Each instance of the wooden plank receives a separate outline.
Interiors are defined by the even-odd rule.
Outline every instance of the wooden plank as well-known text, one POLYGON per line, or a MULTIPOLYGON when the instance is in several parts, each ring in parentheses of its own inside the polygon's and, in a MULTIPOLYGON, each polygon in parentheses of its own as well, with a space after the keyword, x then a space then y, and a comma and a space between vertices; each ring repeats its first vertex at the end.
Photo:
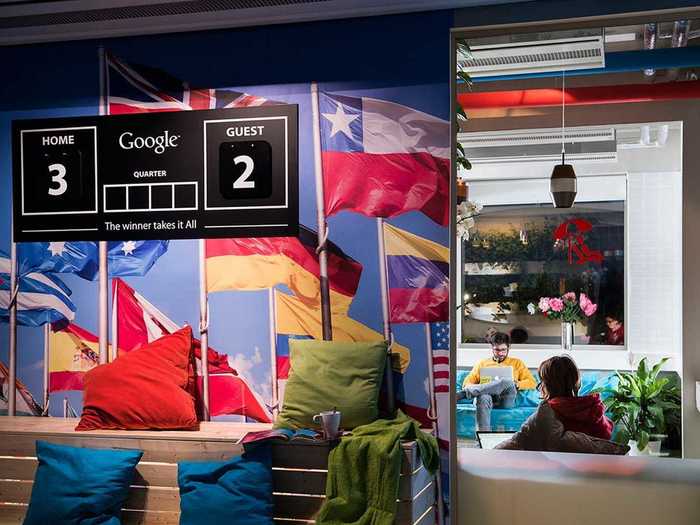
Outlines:
MULTIPOLYGON (((326 442, 315 443, 298 441, 300 442, 275 442, 272 447, 272 463, 274 467, 287 468, 299 468, 319 470, 328 470, 328 454, 333 446, 326 442)), ((416 443, 412 441, 402 443, 403 456, 402 461, 401 473, 409 475, 417 470, 422 464, 416 443)))
POLYGON ((431 506, 413 525, 436 525, 437 517, 436 513, 435 506, 431 506))
POLYGON ((431 482, 434 478, 423 465, 411 475, 401 475, 399 485, 399 498, 397 499, 404 501, 411 500, 424 488, 431 482))
POLYGON ((129 439, 173 439, 183 441, 222 441, 227 442, 239 440, 249 432, 272 429, 272 424, 257 423, 223 422, 219 421, 211 422, 200 422, 199 429, 195 431, 173 430, 150 431, 140 430, 101 430, 74 432, 79 420, 75 418, 32 417, 28 416, 2 416, 0 420, 0 433, 22 434, 23 433, 48 435, 53 434, 71 434, 95 436, 123 437, 129 439))
POLYGON ((295 442, 293 443, 283 442, 281 443, 273 443, 272 450, 272 463, 273 467, 289 468, 298 468, 318 470, 327 470, 328 460, 328 454, 332 448, 328 442, 316 443, 309 443, 295 442))
POLYGON ((3 434, 0 443, 0 456, 14 456, 33 457, 36 453, 35 440, 41 439, 54 443, 79 447, 102 448, 139 449, 144 451, 143 461, 156 462, 175 463, 179 461, 188 460, 214 461, 228 459, 242 453, 242 446, 231 442, 217 441, 183 441, 167 439, 138 439, 115 437, 108 435, 85 435, 73 433, 72 435, 13 434, 8 432, 3 434))
MULTIPOLYGON (((150 512, 122 510, 122 523, 129 525, 177 525, 179 522, 179 512, 150 512)), ((27 505, 12 505, 0 503, 0 524, 22 524, 27 510, 27 505)))
POLYGON ((0 524, 18 524, 23 523, 27 508, 27 505, 13 505, 0 502, 0 524))
POLYGON ((15 457, 0 457, 0 479, 11 480, 17 480, 32 481, 38 464, 37 458, 31 457, 25 457, 21 458, 15 457))
POLYGON ((0 480, 0 503, 28 503, 30 498, 33 482, 29 481, 14 481, 0 480))
POLYGON ((327 474, 322 471, 313 471, 295 470, 279 469, 275 468, 273 471, 273 491, 284 493, 295 493, 325 496, 325 490, 327 474))
MULTIPOLYGON (((177 465, 168 463, 153 463, 141 461, 137 466, 133 485, 149 486, 178 487, 177 474, 177 465)), ((37 459, 33 457, 0 457, 0 479, 9 480, 14 480, 33 481, 38 463, 37 459)))
POLYGON ((178 512, 149 512, 130 510, 122 510, 122 523, 126 525, 179 525, 180 513, 178 512))
POLYGON ((435 486, 432 482, 427 486, 411 501, 400 501, 397 510, 396 521, 397 525, 413 525, 425 512, 429 507, 435 503, 435 486))
POLYGON ((165 487, 136 487, 132 486, 124 506, 125 509, 135 510, 154 511, 179 512, 180 506, 179 490, 177 488, 165 487))
POLYGON ((320 508, 325 498, 309 496, 294 495, 274 494, 274 517, 278 518, 304 520, 309 520, 314 519, 316 514, 320 508))
POLYGON ((177 469, 177 464, 171 463, 154 463, 142 461, 136 466, 136 475, 131 485, 143 485, 153 487, 167 487, 178 488, 177 469))

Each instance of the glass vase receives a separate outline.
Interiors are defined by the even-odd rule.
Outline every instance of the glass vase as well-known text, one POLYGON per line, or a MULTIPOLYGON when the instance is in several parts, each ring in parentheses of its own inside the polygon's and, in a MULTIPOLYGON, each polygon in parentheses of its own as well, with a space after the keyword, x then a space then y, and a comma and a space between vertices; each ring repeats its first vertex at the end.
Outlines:
POLYGON ((572 350, 574 338, 574 324, 570 322, 561 322, 561 341, 562 351, 567 352, 571 352, 572 350))

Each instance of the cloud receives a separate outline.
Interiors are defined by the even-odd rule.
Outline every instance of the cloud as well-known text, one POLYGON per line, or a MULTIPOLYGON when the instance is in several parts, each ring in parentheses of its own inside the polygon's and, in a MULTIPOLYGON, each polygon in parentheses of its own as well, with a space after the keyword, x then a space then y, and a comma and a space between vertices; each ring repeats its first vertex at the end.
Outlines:
POLYGON ((228 361, 229 365, 248 381, 250 385, 267 403, 271 403, 272 398, 270 372, 269 370, 261 370, 260 367, 263 361, 259 347, 256 346, 252 355, 248 356, 242 353, 236 353, 234 356, 228 355, 228 361), (256 376, 264 379, 261 381, 256 381, 256 376))

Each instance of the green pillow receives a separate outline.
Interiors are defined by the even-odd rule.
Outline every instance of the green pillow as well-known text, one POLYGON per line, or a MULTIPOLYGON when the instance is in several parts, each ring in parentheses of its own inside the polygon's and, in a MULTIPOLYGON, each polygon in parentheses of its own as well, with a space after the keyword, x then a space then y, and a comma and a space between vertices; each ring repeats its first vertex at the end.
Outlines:
POLYGON ((290 344, 290 372, 284 395, 284 404, 275 424, 276 427, 293 428, 321 428, 311 420, 315 414, 335 408, 341 412, 340 428, 349 429, 372 422, 378 418, 378 399, 386 362, 387 342, 341 342, 291 339, 290 344))

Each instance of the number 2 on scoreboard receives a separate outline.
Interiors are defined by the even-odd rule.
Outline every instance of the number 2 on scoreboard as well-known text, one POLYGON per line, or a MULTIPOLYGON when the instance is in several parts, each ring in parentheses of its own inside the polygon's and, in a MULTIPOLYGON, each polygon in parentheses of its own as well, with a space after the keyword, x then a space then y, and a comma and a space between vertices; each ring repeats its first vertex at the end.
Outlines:
POLYGON ((247 179, 253 174, 255 164, 253 159, 247 155, 239 155, 234 158, 234 164, 244 164, 244 171, 233 183, 233 189, 255 189, 255 181, 247 179))

